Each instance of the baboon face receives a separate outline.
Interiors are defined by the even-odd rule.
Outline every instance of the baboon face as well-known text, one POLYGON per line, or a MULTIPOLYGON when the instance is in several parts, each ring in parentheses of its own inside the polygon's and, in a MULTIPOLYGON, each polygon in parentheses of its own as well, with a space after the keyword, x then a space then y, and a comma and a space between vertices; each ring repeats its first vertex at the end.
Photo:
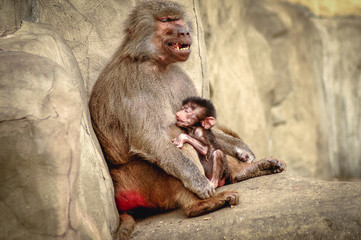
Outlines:
POLYGON ((125 40, 121 49, 121 55, 129 57, 136 60, 150 60, 163 67, 176 62, 182 62, 187 60, 190 54, 190 50, 192 42, 191 36, 192 26, 191 22, 187 19, 187 15, 185 14, 182 6, 177 3, 169 1, 145 1, 140 3, 139 8, 134 9, 127 20, 125 26, 125 40))
POLYGON ((216 112, 215 108, 213 104, 210 100, 196 96, 192 96, 187 98, 182 101, 182 109, 176 113, 177 123, 176 121, 177 126, 184 128, 188 128, 197 125, 195 124, 199 124, 206 129, 210 129, 216 122, 216 112))
POLYGON ((163 16, 156 19, 155 30, 155 34, 153 38, 153 43, 158 50, 159 54, 159 60, 163 62, 167 62, 168 64, 172 62, 182 62, 187 60, 191 52, 191 48, 192 40, 189 30, 183 19, 178 15, 166 15, 168 16, 163 16))
POLYGON ((185 128, 193 126, 197 123, 201 121, 205 116, 205 108, 198 105, 191 102, 190 102, 182 106, 181 110, 176 113, 177 122, 176 123, 179 127, 183 127, 185 128))

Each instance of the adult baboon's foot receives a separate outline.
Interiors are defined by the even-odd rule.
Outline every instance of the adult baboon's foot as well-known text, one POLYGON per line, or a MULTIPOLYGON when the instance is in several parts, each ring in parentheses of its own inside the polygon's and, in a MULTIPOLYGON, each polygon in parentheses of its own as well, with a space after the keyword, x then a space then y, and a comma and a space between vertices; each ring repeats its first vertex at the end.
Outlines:
POLYGON ((232 190, 227 190, 222 192, 221 192, 210 198, 203 200, 199 200, 184 208, 187 216, 190 217, 194 217, 198 216, 215 211, 223 207, 228 206, 237 205, 239 202, 239 197, 240 193, 238 191, 232 190))
POLYGON ((120 225, 114 237, 116 239, 120 240, 124 240, 129 239, 131 234, 133 231, 135 226, 135 222, 132 216, 128 214, 124 213, 119 216, 120 220, 120 225))

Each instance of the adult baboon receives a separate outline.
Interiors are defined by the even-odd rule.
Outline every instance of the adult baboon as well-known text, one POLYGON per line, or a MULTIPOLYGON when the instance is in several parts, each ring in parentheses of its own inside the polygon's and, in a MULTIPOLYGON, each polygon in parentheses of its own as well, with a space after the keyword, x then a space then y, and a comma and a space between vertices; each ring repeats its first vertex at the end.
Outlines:
MULTIPOLYGON (((195 87, 187 75, 173 63, 187 61, 192 43, 189 24, 184 18, 182 7, 178 4, 173 2, 146 1, 138 4, 128 17, 125 30, 126 37, 120 47, 100 75, 92 91, 89 104, 93 127, 102 147, 114 183, 116 204, 120 212, 121 225, 117 236, 127 238, 134 227, 134 220, 124 212, 133 208, 144 207, 162 209, 170 209, 180 206, 184 208, 188 216, 194 216, 218 209, 228 204, 236 204, 238 200, 238 193, 234 191, 227 191, 214 195, 214 189, 211 183, 204 175, 201 168, 197 167, 195 163, 199 159, 191 160, 170 141, 182 132, 175 124, 175 112, 180 109, 182 100, 190 96, 197 95, 195 87)), ((232 158, 230 163, 231 179, 238 180, 283 170, 283 165, 275 159, 249 163, 243 163, 232 158)), ((251 162, 255 156, 242 141, 218 130, 216 136, 224 152, 241 160, 251 162)))

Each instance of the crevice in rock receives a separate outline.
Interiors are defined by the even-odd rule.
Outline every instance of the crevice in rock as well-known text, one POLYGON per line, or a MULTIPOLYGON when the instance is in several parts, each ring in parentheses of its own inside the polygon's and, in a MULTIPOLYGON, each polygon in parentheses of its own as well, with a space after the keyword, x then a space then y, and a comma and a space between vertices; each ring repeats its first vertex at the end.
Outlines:
POLYGON ((54 116, 48 116, 44 118, 39 118, 33 115, 27 115, 23 117, 18 118, 10 119, 1 120, 0 123, 0 124, 2 123, 16 121, 29 120, 38 121, 42 121, 47 120, 51 118, 54 118, 55 119, 59 117, 60 116, 56 113, 58 115, 54 116))

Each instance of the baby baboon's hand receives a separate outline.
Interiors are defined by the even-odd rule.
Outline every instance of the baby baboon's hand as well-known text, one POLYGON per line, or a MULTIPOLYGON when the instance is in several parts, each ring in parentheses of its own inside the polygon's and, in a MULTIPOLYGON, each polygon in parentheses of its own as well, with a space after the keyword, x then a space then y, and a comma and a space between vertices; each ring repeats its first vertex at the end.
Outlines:
POLYGON ((187 138, 189 136, 183 133, 181 133, 178 137, 172 140, 173 143, 180 149, 181 149, 186 141, 185 141, 187 138))

